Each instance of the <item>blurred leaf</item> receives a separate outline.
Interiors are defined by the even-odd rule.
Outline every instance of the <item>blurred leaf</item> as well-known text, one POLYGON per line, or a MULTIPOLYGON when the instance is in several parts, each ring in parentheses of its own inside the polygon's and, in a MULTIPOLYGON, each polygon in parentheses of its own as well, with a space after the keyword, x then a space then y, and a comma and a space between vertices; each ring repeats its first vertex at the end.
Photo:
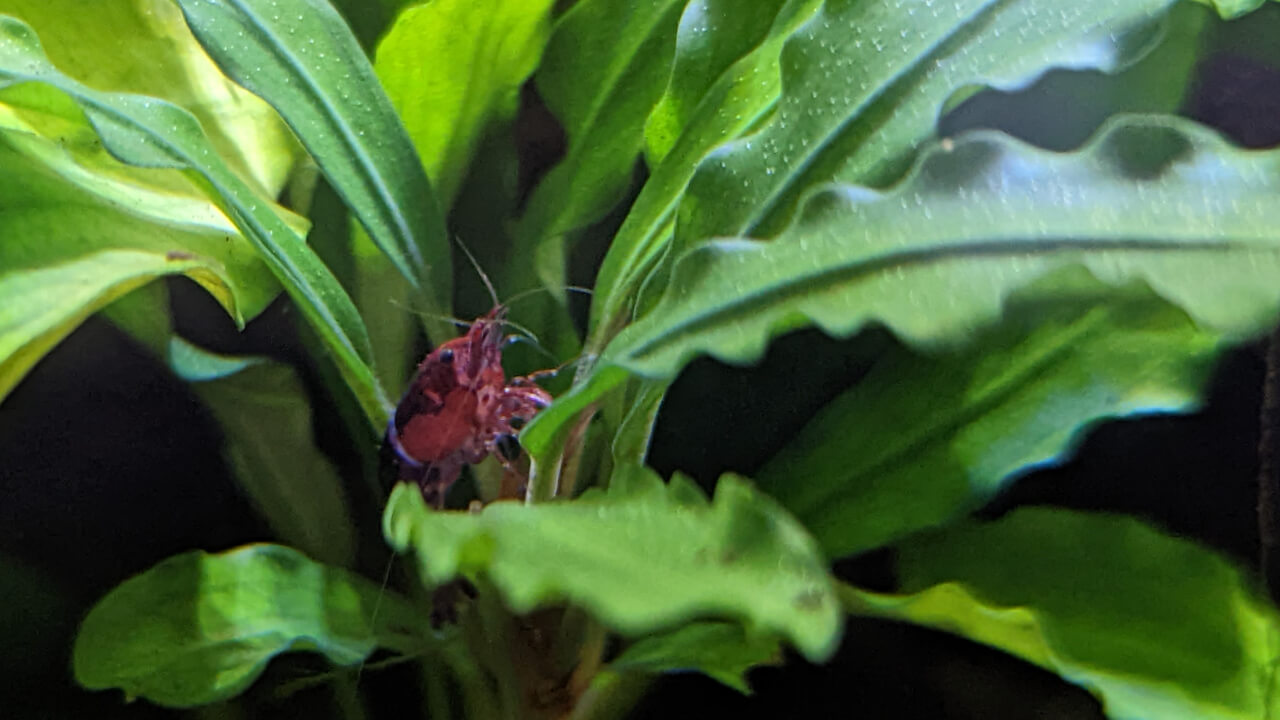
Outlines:
POLYGON ((418 293, 426 311, 447 316, 451 297, 450 247, 441 213, 426 175, 407 135, 362 49, 344 21, 327 0, 241 0, 234 3, 178 0, 194 34, 228 75, 272 104, 288 123, 376 243, 418 293))
POLYGON ((79 258, 36 269, 8 271, 0 275, 0 397, 6 395, 38 360, 91 314, 134 289, 161 276, 180 273, 191 275, 230 304, 229 290, 221 268, 207 259, 193 257, 177 258, 160 253, 121 249, 91 253, 79 258))
POLYGON ((81 0, 4 0, 0 11, 17 16, 36 31, 51 62, 68 75, 100 91, 137 93, 164 99, 188 110, 197 118, 218 154, 259 194, 276 198, 302 151, 276 112, 258 97, 229 81, 209 58, 193 36, 173 0, 120 0, 86 3, 81 0))
POLYGON ((1054 154, 1028 147, 999 134, 974 134, 931 150, 908 180, 883 193, 843 185, 817 194, 797 223, 774 241, 724 240, 701 245, 680 259, 661 305, 620 334, 602 355, 588 380, 537 416, 521 435, 524 446, 540 460, 571 417, 631 374, 671 378, 694 354, 707 353, 727 362, 747 364, 758 359, 772 336, 813 323, 835 337, 847 337, 872 322, 884 323, 909 345, 927 349, 961 342, 1000 318, 1008 294, 1059 268, 1082 265, 1108 286, 1144 280, 1162 297, 1182 307, 1200 326, 1238 339, 1271 327, 1280 297, 1280 239, 1277 235, 1280 153, 1240 151, 1194 123, 1172 119, 1129 118, 1112 124, 1078 153, 1054 154))
POLYGON ((901 348, 888 354, 858 384, 825 407, 758 475, 759 485, 786 506, 813 532, 831 558, 873 549, 923 528, 941 524, 983 504, 1017 476, 1037 466, 1062 460, 1091 425, 1102 419, 1135 414, 1192 410, 1221 343, 1214 333, 1198 329, 1186 314, 1137 287, 1115 292, 1110 302, 1098 303, 1104 292, 1095 283, 1040 283, 1033 293, 1019 293, 1006 308, 1001 327, 978 336, 965 350, 923 357, 901 348))
POLYGON ((782 95, 776 110, 758 132, 720 147, 701 163, 681 206, 676 241, 680 250, 713 236, 773 236, 786 226, 802 196, 817 184, 832 181, 880 187, 900 177, 919 145, 934 134, 937 116, 951 95, 985 85, 1006 89, 1024 87, 1051 67, 1115 70, 1140 57, 1153 44, 1155 24, 1172 4, 1171 0, 1087 0, 1066 4, 1053 0, 994 3, 984 0, 829 0, 816 17, 788 40, 782 54, 782 95))
POLYGON ((596 220, 617 202, 631 179, 633 168, 644 144, 643 129, 645 119, 662 92, 669 74, 677 24, 683 4, 677 0, 580 0, 557 23, 536 76, 537 87, 550 110, 558 117, 568 138, 567 154, 536 186, 519 223, 517 256, 538 256, 537 246, 596 220))
POLYGON ((744 694, 751 694, 745 678, 746 672, 755 666, 779 663, 783 654, 775 637, 747 634, 739 624, 706 622, 689 624, 671 632, 642 639, 633 644, 608 664, 611 670, 625 672, 667 673, 691 671, 700 672, 744 694))
POLYGON ((1217 10, 1224 19, 1234 19, 1252 12, 1265 4, 1266 0, 1195 0, 1195 1, 1212 7, 1217 10))
POLYGON ((653 632, 701 616, 737 617, 753 629, 786 637, 812 660, 826 659, 836 648, 842 623, 818 548, 800 525, 771 500, 732 475, 722 478, 712 503, 689 480, 678 477, 667 487, 650 471, 633 467, 615 474, 608 492, 592 490, 575 500, 534 504, 496 501, 477 513, 429 511, 417 488, 403 483, 394 490, 384 515, 384 534, 397 551, 414 550, 425 579, 437 585, 459 576, 483 576, 500 591, 511 610, 521 613, 564 600, 585 608, 611 628, 628 635, 653 632))
POLYGON ((142 697, 162 706, 186 707, 224 700, 245 690, 261 674, 273 656, 296 649, 320 652, 337 665, 351 666, 361 662, 379 646, 409 655, 432 642, 424 617, 403 599, 352 573, 314 563, 292 548, 257 543, 212 556, 200 551, 175 556, 122 583, 100 600, 85 619, 75 643, 73 663, 76 680, 89 689, 121 688, 129 699, 142 697))
POLYGON ((445 209, 450 207, 483 133, 492 122, 512 119, 516 112, 520 86, 536 68, 548 38, 553 0, 437 0, 403 11, 378 47, 375 69, 408 131, 445 209))
POLYGON ((943 630, 995 647, 1050 670, 1098 695, 1109 717, 1118 720, 1162 718, 1257 720, 1278 711, 1275 672, 1280 637, 1280 617, 1256 595, 1253 582, 1223 559, 1189 541, 1162 534, 1132 518, 1086 514, 1057 509, 1023 508, 994 523, 964 526, 912 539, 898 548, 898 573, 902 595, 881 595, 846 586, 841 590, 847 607, 854 614, 896 619, 943 630))
POLYGON ((327 564, 343 566, 352 562, 354 535, 340 477, 329 460, 316 446, 311 422, 312 408, 304 388, 292 368, 261 358, 242 358, 217 355, 174 337, 169 346, 169 363, 177 375, 187 381, 212 412, 222 431, 226 455, 239 483, 280 539, 327 564))
POLYGON ((27 82, 46 83, 65 93, 83 109, 107 149, 119 159, 134 166, 180 169, 202 187, 253 244, 305 316, 324 339, 344 377, 375 428, 384 425, 389 402, 368 366, 370 351, 364 325, 346 293, 323 264, 267 202, 256 195, 214 152, 195 118, 181 108, 151 97, 94 91, 58 71, 46 58, 32 30, 18 20, 0 15, 0 89, 27 82))

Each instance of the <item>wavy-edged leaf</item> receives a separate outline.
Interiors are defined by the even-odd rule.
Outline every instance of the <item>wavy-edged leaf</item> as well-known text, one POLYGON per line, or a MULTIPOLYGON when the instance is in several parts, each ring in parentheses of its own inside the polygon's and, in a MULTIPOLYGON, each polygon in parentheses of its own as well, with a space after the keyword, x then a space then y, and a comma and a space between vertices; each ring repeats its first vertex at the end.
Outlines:
POLYGON ((701 164, 681 205, 677 243, 682 249, 711 236, 771 236, 783 229, 806 190, 827 181, 878 186, 893 180, 905 170, 918 146, 934 133, 936 120, 945 102, 956 93, 976 86, 1021 87, 1052 67, 1113 70, 1138 57, 1154 37, 1153 26, 1173 2, 1169 0, 1086 0, 1065 5, 1055 0, 1000 2, 993 0, 830 0, 804 28, 789 39, 782 56, 782 95, 775 112, 759 132, 721 147, 701 164))
POLYGON ((695 671, 700 672, 744 694, 751 694, 744 674, 752 668, 763 665, 780 663, 783 653, 775 637, 749 634, 742 626, 728 623, 703 622, 690 624, 665 634, 648 637, 638 641, 609 663, 609 669, 619 672, 671 673, 695 671))
POLYGON ((0 397, 6 395, 41 357, 90 315, 128 292, 163 275, 185 273, 226 297, 229 293, 219 267, 206 259, 170 256, 160 253, 131 250, 104 250, 65 262, 31 270, 17 270, 0 273, 0 397))
POLYGON ((516 114, 519 88, 536 68, 550 34, 553 0, 436 0, 403 11, 378 46, 374 67, 419 153, 444 208, 450 207, 480 138, 491 123, 509 120, 516 114))
POLYGON ((409 138, 366 57, 346 23, 327 0, 177 0, 195 35, 228 75, 272 104, 295 132, 376 243, 419 294, 427 312, 447 316, 451 298, 450 247, 441 213, 425 172, 409 138))
POLYGON ((593 336, 590 351, 597 352, 625 320, 643 278, 671 242, 676 207, 700 160, 718 145, 749 130, 771 111, 781 90, 779 60, 783 42, 812 15, 819 4, 818 0, 789 0, 778 11, 761 39, 754 36, 761 28, 757 21, 743 21, 741 10, 731 2, 692 3, 686 10, 676 44, 675 66, 669 86, 648 120, 650 163, 659 159, 609 248, 598 273, 592 310, 593 336), (726 25, 741 31, 741 36, 703 42, 703 38, 719 36, 726 25), (728 57, 733 51, 750 45, 748 52, 738 59, 728 57), (702 70, 683 80, 687 64, 702 70), (726 62, 730 63, 713 79, 709 75, 726 62), (708 87, 702 87, 709 78, 715 81, 708 87))
POLYGON ((136 93, 164 99, 187 109, 198 119, 216 150, 240 176, 266 197, 277 196, 302 151, 276 112, 260 99, 227 79, 210 59, 192 35, 173 0, 117 0, 113 2, 86 3, 75 0, 5 0, 3 11, 20 18, 36 31, 50 60, 65 73, 98 90, 136 93))
POLYGON ((296 550, 278 545, 256 544, 213 555, 198 551, 175 556, 120 584, 97 603, 82 623, 73 652, 73 667, 78 683, 90 689, 120 688, 128 698, 142 697, 162 706, 185 707, 215 702, 241 693, 261 674, 272 657, 295 649, 320 652, 337 665, 351 666, 367 658, 377 646, 409 654, 436 642, 424 616, 398 596, 357 575, 311 561, 296 550))
POLYGON ((144 96, 96 91, 63 74, 47 60, 33 31, 19 20, 0 15, 0 88, 26 82, 46 83, 67 94, 84 111, 107 149, 122 161, 136 166, 179 169, 209 191, 211 198, 251 242, 334 355, 337 365, 375 428, 384 425, 388 401, 369 367, 369 343, 362 321, 346 293, 324 265, 285 221, 219 158, 191 113, 164 101, 144 96))
POLYGON ((634 164, 644 145, 644 120, 663 91, 670 71, 676 30, 683 4, 680 0, 580 0, 557 22, 535 79, 543 99, 564 127, 568 143, 566 155, 536 187, 519 222, 518 237, 530 257, 538 244, 585 225, 601 216, 618 200, 630 180, 634 164))
POLYGON ((403 483, 395 489, 384 516, 384 535, 396 550, 415 552, 427 581, 438 584, 460 576, 484 575, 499 591, 515 613, 566 601, 585 608, 614 630, 630 635, 654 632, 697 617, 733 617, 760 631, 784 636, 812 660, 828 657, 837 645, 841 624, 831 584, 818 548, 800 525, 769 498, 733 476, 721 478, 713 502, 688 480, 678 477, 667 487, 653 472, 633 466, 615 475, 608 492, 592 490, 575 500, 533 504, 496 501, 477 513, 429 511, 417 488, 403 483))
POLYGON ((1280 616, 1256 594, 1255 584, 1225 560, 1187 540, 1167 536, 1133 518, 1088 514, 1048 508, 1023 508, 994 523, 959 527, 913 539, 897 549, 901 595, 882 595, 844 586, 841 593, 850 612, 905 621, 951 632, 1000 649, 1052 671, 1098 695, 1109 717, 1119 720, 1149 719, 1248 720, 1274 716, 1280 702, 1275 671, 1280 640, 1280 616))
POLYGON ((350 563, 354 549, 354 535, 341 480, 334 466, 315 444, 311 419, 313 411, 304 387, 292 368, 260 357, 230 357, 215 354, 174 337, 168 347, 168 363, 177 375, 187 381, 212 413, 223 433, 224 451, 237 480, 280 539, 323 562, 341 566, 350 563))
POLYGON ((926 527, 942 524, 983 504, 1020 473, 1063 459, 1090 425, 1106 417, 1195 410, 1200 390, 1221 345, 1218 335, 1198 328, 1185 313, 1154 297, 1146 288, 1127 288, 1101 303, 1102 292, 1088 284, 1058 282, 1019 295, 1006 307, 1002 324, 960 351, 924 357, 901 348, 886 355, 858 384, 823 408, 798 435, 757 474, 757 482, 805 523, 832 558, 870 550, 926 527))
POLYGON ((698 246, 677 263, 668 291, 657 308, 621 333, 600 357, 590 379, 543 412, 525 429, 521 440, 534 456, 548 448, 566 419, 631 374, 671 378, 694 354, 707 353, 728 362, 749 363, 758 358, 772 336, 813 323, 833 336, 848 336, 873 321, 885 324, 910 345, 925 348, 957 343, 998 319, 1008 294, 1061 267, 1082 265, 1108 286, 1144 280, 1162 297, 1181 307, 1201 326, 1239 339, 1271 326, 1280 298, 1280 206, 1273 200, 1280 189, 1280 152, 1242 152, 1198 125, 1173 119, 1125 118, 1109 126, 1078 153, 1056 154, 1032 148, 998 134, 980 133, 935 147, 907 180, 885 193, 840 185, 815 197, 799 221, 772 242, 727 239, 698 246))

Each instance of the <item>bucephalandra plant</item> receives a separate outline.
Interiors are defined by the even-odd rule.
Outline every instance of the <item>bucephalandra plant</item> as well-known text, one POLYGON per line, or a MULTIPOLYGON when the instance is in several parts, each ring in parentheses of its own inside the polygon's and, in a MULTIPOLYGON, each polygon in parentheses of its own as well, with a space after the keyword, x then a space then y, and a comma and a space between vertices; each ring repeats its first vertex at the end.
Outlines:
POLYGON ((0 0, 0 398, 85 318, 101 312, 185 380, 222 429, 230 469, 279 542, 178 554, 119 584, 83 618, 71 657, 77 683, 174 708, 225 702, 245 692, 281 653, 316 651, 333 667, 312 682, 335 685, 334 714, 361 718, 359 679, 387 664, 416 662, 430 717, 591 718, 623 714, 652 677, 691 669, 747 693, 750 668, 780 662, 788 651, 820 664, 837 652, 849 616, 913 623, 985 643, 1088 689, 1111 718, 1280 718, 1280 618, 1253 571, 1133 517, 1038 507, 983 520, 972 515, 1023 473, 1067 457, 1086 428, 1108 418, 1196 409, 1215 358, 1280 323, 1280 150, 1249 150, 1176 113, 1201 53, 1202 30, 1226 16, 1254 23, 1259 2, 1144 0, 439 0, 332 6, 328 0, 0 0), (665 479, 647 465, 657 415, 672 383, 696 357, 750 366, 782 335, 806 327, 843 339, 877 328, 895 336, 866 376, 827 403, 750 477, 726 472, 708 493, 680 471, 665 479), (338 468, 312 438, 310 392, 293 367, 264 357, 217 354, 175 331, 162 277, 192 279, 243 329, 282 293, 299 318, 306 346, 363 469, 338 468), (943 136, 938 119, 983 88, 1018 91, 1059 69, 1120 88, 1110 117, 1078 148, 1053 151, 991 128, 943 136), (518 114, 542 103, 563 132, 563 154, 541 175, 516 148, 518 114), (494 307, 455 309, 455 235, 485 247, 494 307), (884 547, 893 549, 895 588, 875 591, 837 578, 833 562, 884 547), (358 554, 358 527, 376 524, 401 561, 388 571, 358 554), (348 26, 367 14, 391 19, 369 55, 348 26), (610 212, 619 222, 597 263, 584 238, 610 212), (574 314, 567 293, 589 263, 589 311, 574 314), (531 336, 554 357, 529 361, 505 336, 531 336), (380 518, 357 516, 353 496, 384 509, 380 518), (558 384, 533 371, 563 365, 558 384), (339 199, 354 222, 333 223, 339 199))

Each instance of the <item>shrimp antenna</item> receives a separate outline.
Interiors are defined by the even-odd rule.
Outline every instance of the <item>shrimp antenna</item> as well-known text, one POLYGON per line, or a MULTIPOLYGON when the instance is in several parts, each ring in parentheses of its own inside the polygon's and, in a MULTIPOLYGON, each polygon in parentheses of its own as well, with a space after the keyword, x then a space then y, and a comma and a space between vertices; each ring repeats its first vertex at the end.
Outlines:
POLYGON ((465 255, 482 280, 490 295, 493 302, 494 308, 500 304, 496 290, 490 279, 484 271, 472 253, 462 241, 459 237, 454 237, 455 242, 465 255))
POLYGON ((594 292, 589 288, 578 286, 565 286, 558 288, 552 288, 544 286, 530 288, 517 293, 506 301, 506 305, 510 306, 513 303, 518 300, 540 292, 545 292, 549 293, 555 290, 562 290, 570 292, 575 292, 591 296, 594 292))
POLYGON ((391 298, 387 301, 392 305, 400 309, 420 317, 426 317, 447 322, 459 328, 468 329, 473 323, 462 320, 457 317, 427 312, 413 308, 393 298, 391 298))

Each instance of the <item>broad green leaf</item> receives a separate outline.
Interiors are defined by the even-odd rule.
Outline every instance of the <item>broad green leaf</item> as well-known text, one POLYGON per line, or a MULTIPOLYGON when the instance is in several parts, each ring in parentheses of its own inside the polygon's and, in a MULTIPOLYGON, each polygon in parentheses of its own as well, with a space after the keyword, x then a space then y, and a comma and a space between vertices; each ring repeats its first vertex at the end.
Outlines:
POLYGON ((292 368, 263 358, 220 356, 176 338, 171 339, 168 354, 169 363, 177 375, 187 381, 210 410, 223 433, 224 452, 239 483, 280 539, 327 564, 347 565, 352 560, 354 537, 341 479, 329 459, 316 447, 311 420, 312 408, 303 385, 292 368))
POLYGON ((901 348, 888 354, 853 388, 826 406, 758 475, 757 482, 806 524, 832 558, 873 549, 923 528, 941 524, 983 504, 1018 475, 1034 467, 1062 459, 1091 424, 1105 418, 1144 413, 1187 411, 1197 406, 1199 392, 1220 346, 1218 335, 1197 328, 1187 315, 1139 287, 1119 292, 1107 303, 1096 288, 1055 283, 1018 296, 1005 310, 1003 323, 993 332, 981 333, 964 350, 923 357, 901 348))
POLYGON ((694 354, 707 353, 728 362, 749 363, 758 358, 772 336, 813 323, 837 338, 850 335, 871 322, 883 323, 908 344, 923 349, 958 343, 999 318, 1008 294, 1062 267, 1082 265, 1108 286, 1144 280, 1162 297, 1183 308, 1201 327, 1239 339, 1270 327, 1280 298, 1280 237, 1275 229, 1280 218, 1280 153, 1242 151, 1194 124, 1173 119, 1127 118, 1113 124, 1077 153, 1055 154, 1029 147, 998 134, 981 133, 934 148, 909 178, 885 193, 838 185, 814 197, 799 221, 774 241, 724 240, 700 245, 677 262, 668 291, 656 309, 620 334, 597 361, 592 378, 536 417, 521 437, 535 457, 549 447, 567 418, 622 381, 628 372, 649 377, 672 377, 694 354))
POLYGON ((6 395, 39 359, 90 315, 128 292, 164 275, 184 273, 230 302, 229 290, 218 266, 208 260, 189 256, 173 256, 160 253, 120 249, 91 253, 72 260, 35 269, 0 272, 0 397, 6 395))
POLYGON ((73 649, 73 667, 77 682, 90 689, 120 688, 128 698, 142 697, 162 706, 186 707, 216 702, 243 692, 263 671, 267 663, 278 654, 294 650, 319 651, 336 665, 355 666, 379 647, 409 654, 435 643, 425 617, 403 599, 352 573, 315 563, 291 548, 257 543, 214 555, 198 551, 172 557, 119 585, 96 604, 82 624, 73 649))
POLYGON ((830 0, 802 30, 791 37, 783 51, 782 97, 769 121, 756 133, 723 146, 702 162, 681 206, 677 243, 682 249, 711 236, 772 236, 784 228, 805 191, 827 181, 879 186, 894 180, 907 168, 917 147, 934 133, 937 116, 952 94, 984 85, 1007 89, 1023 86, 1052 67, 1115 70, 1139 56, 1153 38, 1152 26, 1172 4, 1171 0, 1087 0, 1066 4, 1052 0, 997 2, 990 0, 830 0))
POLYGON ((378 46, 375 69, 413 141, 444 209, 450 207, 481 137, 491 123, 510 120, 516 113, 520 86, 536 68, 550 33, 553 0, 436 0, 403 11, 378 46))
POLYGON ((215 3, 208 0, 177 0, 195 35, 228 75, 272 104, 287 122, 377 244, 418 292, 428 311, 447 316, 451 295, 450 250, 443 219, 429 182, 411 142, 355 37, 327 0, 241 0, 215 3))
MULTIPOLYGON (((302 150, 272 107, 223 76, 192 35, 173 0, 121 0, 87 3, 77 0, 3 0, 0 11, 17 16, 36 31, 49 58, 60 70, 93 88, 104 91, 137 93, 164 99, 188 110, 197 118, 220 156, 261 195, 277 197, 302 150)), ((142 180, 147 173, 134 173, 142 180)))
POLYGON ((47 83, 66 94, 82 108, 108 150, 123 162, 136 166, 180 169, 207 191, 211 198, 253 244, 309 322, 316 328, 375 428, 384 425, 388 401, 369 368, 369 344, 363 324, 349 298, 333 276, 289 225, 220 159, 211 146, 194 117, 177 106, 147 96, 98 92, 61 73, 47 60, 32 29, 15 19, 0 15, 0 89, 25 82, 47 83))
POLYGON ((566 155, 535 188, 519 224, 518 237, 525 257, 536 255, 536 246, 596 220, 621 198, 644 143, 643 128, 648 114, 661 95, 671 69, 672 50, 683 3, 678 0, 580 0, 557 23, 535 78, 540 94, 564 127, 568 142, 566 155))
POLYGON ((965 526, 919 537, 897 548, 901 595, 880 595, 845 586, 841 593, 851 613, 901 620, 954 633, 1003 650, 1056 673, 1098 695, 1109 718, 1124 719, 1250 720, 1274 716, 1280 705, 1276 674, 1280 616, 1256 594, 1253 582, 1225 560, 1191 542, 1162 534, 1133 518, 1077 513, 1060 509, 1025 508, 991 524, 965 526))
POLYGON ((621 672, 665 673, 697 671, 745 694, 751 693, 745 678, 746 672, 755 666, 780 663, 782 655, 777 639, 768 636, 748 634, 741 625, 727 623, 706 622, 689 624, 671 632, 641 639, 608 664, 611 670, 621 672))
POLYGON ((384 534, 397 551, 414 550, 426 580, 437 585, 459 576, 484 575, 500 592, 515 613, 566 601, 585 608, 614 630, 629 635, 649 633, 692 619, 709 616, 734 618, 759 631, 783 635, 811 659, 825 659, 835 650, 840 630, 840 616, 821 555, 805 530, 773 501, 733 476, 723 477, 711 502, 688 480, 678 477, 667 487, 650 471, 633 467, 615 474, 608 492, 592 490, 575 500, 532 504, 496 501, 477 513, 428 511, 417 488, 403 483, 395 489, 384 516, 384 534))
POLYGON ((732 60, 707 89, 702 87, 713 71, 727 61, 734 50, 752 44, 761 26, 754 21, 745 21, 733 3, 710 2, 687 7, 676 46, 675 67, 669 87, 648 120, 650 162, 660 158, 611 244, 598 274, 592 308, 593 333, 587 352, 598 352, 626 320, 637 291, 649 268, 660 258, 672 239, 675 209, 700 160, 716 146, 751 129, 773 108, 781 89, 779 61, 783 42, 813 14, 819 4, 816 0, 789 0, 777 13, 763 38, 740 59, 732 60), (741 31, 741 35, 720 40, 721 30, 697 33, 702 24, 712 28, 731 27, 741 31), (689 80, 683 80, 686 65, 702 69, 689 80))

